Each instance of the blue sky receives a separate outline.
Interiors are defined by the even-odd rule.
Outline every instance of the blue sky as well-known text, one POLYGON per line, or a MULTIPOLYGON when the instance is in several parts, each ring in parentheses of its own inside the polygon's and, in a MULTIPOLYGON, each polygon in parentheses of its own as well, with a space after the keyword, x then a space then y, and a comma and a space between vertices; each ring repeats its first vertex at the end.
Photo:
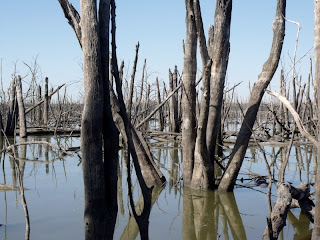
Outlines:
MULTIPOLYGON (((16 62, 17 73, 25 77, 28 71, 23 62, 31 64, 36 57, 41 70, 38 76, 38 81, 43 82, 44 77, 48 76, 53 87, 67 82, 69 92, 76 98, 82 90, 82 74, 81 65, 82 53, 73 31, 64 16, 57 0, 34 0, 30 1, 20 0, 0 0, 0 57, 2 61, 2 75, 5 89, 8 87, 11 75, 14 71, 14 63, 16 62)), ((168 75, 168 69, 177 65, 179 70, 182 71, 183 62, 182 41, 185 37, 185 11, 184 0, 164 0, 160 1, 148 0, 122 0, 117 2, 117 46, 119 61, 124 60, 127 73, 130 74, 135 51, 135 45, 139 40, 140 46, 137 78, 139 82, 144 58, 147 59, 148 82, 153 83, 156 77, 167 83, 168 75)), ((244 98, 248 98, 248 82, 255 82, 269 54, 272 38, 272 24, 275 12, 276 0, 233 0, 231 35, 231 49, 228 70, 228 87, 236 83, 243 82, 237 89, 238 95, 244 98)), ((300 36, 297 54, 297 59, 304 55, 313 45, 313 0, 287 0, 287 18, 301 24, 300 36)), ((290 68, 296 36, 297 26, 291 23, 287 23, 285 41, 281 60, 281 64, 287 72, 290 68)), ((206 31, 214 21, 215 0, 201 0, 202 13, 206 31)), ((308 54, 296 67, 305 82, 310 67, 308 54)), ((279 74, 278 71, 270 85, 274 90, 278 90, 279 74)), ((80 4, 78 0, 71 1, 78 10, 80 4)), ((24 81, 29 82, 30 76, 26 76, 24 81)), ((201 71, 201 64, 197 67, 201 71)), ((313 50, 309 53, 313 55, 313 50)))

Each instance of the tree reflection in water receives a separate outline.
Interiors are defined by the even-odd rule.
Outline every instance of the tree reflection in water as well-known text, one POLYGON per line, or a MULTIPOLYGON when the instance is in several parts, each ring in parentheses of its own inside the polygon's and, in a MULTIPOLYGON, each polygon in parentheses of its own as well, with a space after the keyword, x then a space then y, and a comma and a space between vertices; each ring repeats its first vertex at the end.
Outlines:
POLYGON ((246 235, 242 220, 233 193, 223 193, 216 191, 197 191, 185 187, 183 197, 183 225, 182 233, 183 239, 187 239, 191 240, 196 239, 219 239, 220 237, 218 233, 219 219, 219 214, 220 216, 221 224, 223 229, 224 239, 229 239, 227 225, 232 232, 232 239, 246 239, 246 235))

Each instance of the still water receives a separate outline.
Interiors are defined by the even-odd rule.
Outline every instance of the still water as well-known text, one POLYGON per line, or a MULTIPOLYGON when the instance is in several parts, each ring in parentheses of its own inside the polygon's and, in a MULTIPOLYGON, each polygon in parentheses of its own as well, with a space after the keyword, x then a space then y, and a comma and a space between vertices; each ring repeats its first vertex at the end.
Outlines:
MULTIPOLYGON (((239 184, 233 193, 218 193, 210 191, 201 192, 183 188, 180 183, 181 172, 181 148, 160 147, 152 149, 156 162, 168 180, 164 188, 154 189, 150 219, 149 233, 150 239, 261 239, 266 225, 266 218, 268 214, 266 189, 255 185, 250 179, 253 173, 263 175, 267 174, 266 166, 259 148, 249 148, 241 174, 239 184)), ((84 201, 82 171, 79 152, 67 157, 61 157, 57 151, 46 145, 35 144, 24 147, 17 147, 16 156, 21 159, 16 166, 8 155, 1 155, 0 182, 12 185, 17 185, 17 166, 23 173, 25 195, 30 217, 30 239, 84 239, 83 220, 83 209, 84 201)), ((25 219, 19 191, 0 191, 0 225, 0 239, 24 239, 25 231, 25 219)), ((122 151, 120 151, 118 194, 119 211, 114 235, 114 239, 140 239, 138 228, 133 217, 129 214, 130 208, 127 196, 126 170, 122 151)), ((285 179, 296 187, 300 182, 310 181, 314 183, 315 155, 311 146, 304 145, 292 148, 285 179)), ((292 209, 289 213, 286 227, 281 234, 280 239, 309 239, 311 226, 305 215, 298 209, 292 209)), ((266 146, 268 160, 276 178, 285 154, 281 147, 266 146)), ((53 137, 28 137, 27 141, 41 140, 64 146, 66 149, 80 146, 79 138, 59 138, 58 140, 53 137)), ((134 197, 138 210, 143 202, 137 181, 133 172, 134 197)), ((272 201, 276 201, 276 187, 273 186, 272 201)), ((229 154, 230 150, 226 147, 225 154, 229 154)))

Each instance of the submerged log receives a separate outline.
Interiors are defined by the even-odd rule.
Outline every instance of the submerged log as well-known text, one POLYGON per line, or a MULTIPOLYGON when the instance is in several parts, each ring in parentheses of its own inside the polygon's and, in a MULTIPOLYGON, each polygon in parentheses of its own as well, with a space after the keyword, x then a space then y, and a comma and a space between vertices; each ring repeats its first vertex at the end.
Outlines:
POLYGON ((290 184, 286 183, 284 183, 279 186, 278 190, 278 194, 277 201, 271 213, 270 219, 271 223, 266 228, 263 235, 262 239, 265 240, 270 240, 277 239, 279 234, 283 228, 286 224, 286 220, 288 212, 289 211, 292 200, 291 192, 291 188, 290 184))

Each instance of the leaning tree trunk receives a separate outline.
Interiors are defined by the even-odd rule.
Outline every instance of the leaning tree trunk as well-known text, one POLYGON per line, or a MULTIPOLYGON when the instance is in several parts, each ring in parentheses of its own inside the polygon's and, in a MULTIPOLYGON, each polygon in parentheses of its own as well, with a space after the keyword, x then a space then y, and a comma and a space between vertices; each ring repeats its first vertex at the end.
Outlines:
MULTIPOLYGON (((314 0, 314 16, 315 20, 314 29, 314 48, 315 70, 315 82, 317 90, 316 95, 317 93, 317 105, 319 106, 320 100, 319 102, 320 96, 320 1, 318 0, 314 0)), ((315 189, 316 191, 316 202, 314 222, 312 236, 312 240, 319 239, 320 235, 320 160, 319 162, 320 156, 320 151, 318 148, 318 164, 317 169, 315 189)), ((320 121, 318 121, 318 141, 320 141, 320 121)), ((317 111, 318 119, 320 119, 320 108, 318 107, 317 111)))
POLYGON ((263 66, 261 74, 259 75, 258 80, 255 84, 252 90, 245 115, 234 147, 227 168, 219 185, 219 189, 225 191, 232 191, 233 189, 245 155, 252 132, 252 128, 256 119, 257 114, 263 95, 271 80, 277 68, 281 53, 285 32, 285 18, 286 0, 277 0, 277 8, 275 18, 273 24, 273 32, 274 32, 272 45, 270 55, 268 59, 263 66))
POLYGON ((213 39, 212 46, 209 46, 209 54, 213 61, 211 69, 210 92, 210 98, 209 113, 207 127, 206 139, 209 156, 212 160, 215 158, 215 148, 220 127, 220 119, 221 113, 224 87, 229 55, 230 47, 229 38, 230 40, 230 26, 231 22, 232 0, 217 0, 216 5, 214 27, 214 34, 213 39))
POLYGON ((197 45, 197 38, 196 29, 195 18, 193 10, 193 0, 185 0, 186 10, 186 34, 185 47, 184 62, 183 77, 184 75, 183 83, 182 112, 183 116, 182 131, 183 167, 183 175, 184 185, 189 186, 191 183, 192 175, 194 164, 194 151, 195 147, 196 127, 196 93, 195 84, 197 65, 196 55, 197 45))

